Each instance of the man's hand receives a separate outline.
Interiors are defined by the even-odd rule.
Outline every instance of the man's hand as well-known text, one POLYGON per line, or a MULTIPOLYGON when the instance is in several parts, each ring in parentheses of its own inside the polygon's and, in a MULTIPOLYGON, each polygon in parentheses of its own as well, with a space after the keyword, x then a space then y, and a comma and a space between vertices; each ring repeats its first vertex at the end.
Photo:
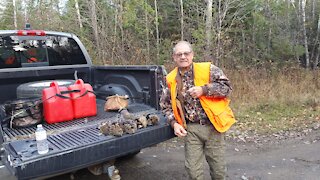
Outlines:
POLYGON ((196 86, 191 88, 187 91, 193 98, 197 98, 203 95, 203 90, 201 86, 196 86))
POLYGON ((175 135, 179 137, 183 137, 187 135, 187 131, 178 123, 174 123, 174 125, 173 126, 175 135))

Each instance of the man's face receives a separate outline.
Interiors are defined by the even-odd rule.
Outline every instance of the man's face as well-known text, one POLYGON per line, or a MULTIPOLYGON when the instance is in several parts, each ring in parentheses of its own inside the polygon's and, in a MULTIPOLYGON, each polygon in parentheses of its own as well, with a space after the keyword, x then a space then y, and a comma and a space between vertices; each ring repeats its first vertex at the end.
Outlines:
POLYGON ((188 45, 184 44, 180 44, 175 47, 175 51, 173 55, 173 58, 178 67, 185 68, 189 67, 192 64, 193 60, 193 56, 194 56, 193 52, 188 45))

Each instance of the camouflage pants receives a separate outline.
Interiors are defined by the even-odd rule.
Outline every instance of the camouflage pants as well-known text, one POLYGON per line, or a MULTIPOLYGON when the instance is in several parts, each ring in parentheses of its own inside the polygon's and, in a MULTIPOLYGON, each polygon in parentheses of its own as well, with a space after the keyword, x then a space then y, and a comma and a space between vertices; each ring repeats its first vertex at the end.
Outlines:
POLYGON ((220 133, 215 130, 212 125, 202 125, 195 123, 189 123, 187 129, 188 133, 185 139, 185 166, 190 179, 195 180, 204 180, 204 172, 203 174, 204 166, 203 162, 205 158, 208 163, 210 168, 210 174, 212 180, 226 180, 226 172, 225 149, 225 137, 224 133, 220 133))

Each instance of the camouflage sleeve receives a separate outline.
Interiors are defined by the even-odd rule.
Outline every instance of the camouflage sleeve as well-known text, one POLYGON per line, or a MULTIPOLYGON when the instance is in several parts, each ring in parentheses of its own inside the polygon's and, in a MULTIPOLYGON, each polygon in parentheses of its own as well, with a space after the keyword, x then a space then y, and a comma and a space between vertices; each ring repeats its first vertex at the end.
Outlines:
POLYGON ((162 92, 160 99, 160 106, 162 110, 162 114, 163 112, 167 119, 167 121, 172 127, 176 121, 174 117, 173 111, 172 108, 170 92, 169 88, 166 86, 167 87, 163 87, 162 92))
POLYGON ((232 89, 231 84, 229 80, 225 75, 221 69, 216 66, 211 64, 210 69, 210 82, 202 87, 204 95, 208 97, 221 98, 227 97, 232 91, 232 89))

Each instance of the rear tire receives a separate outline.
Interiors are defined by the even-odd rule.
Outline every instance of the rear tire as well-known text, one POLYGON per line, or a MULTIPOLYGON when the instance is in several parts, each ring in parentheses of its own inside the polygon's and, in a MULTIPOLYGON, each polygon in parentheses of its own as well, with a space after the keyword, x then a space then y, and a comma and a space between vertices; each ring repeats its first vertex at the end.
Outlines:
POLYGON ((37 98, 42 97, 42 90, 45 88, 50 87, 50 83, 54 81, 56 81, 57 82, 59 86, 68 86, 72 84, 76 81, 72 80, 45 80, 43 81, 38 81, 22 84, 17 87, 17 97, 18 99, 23 98, 37 98))

